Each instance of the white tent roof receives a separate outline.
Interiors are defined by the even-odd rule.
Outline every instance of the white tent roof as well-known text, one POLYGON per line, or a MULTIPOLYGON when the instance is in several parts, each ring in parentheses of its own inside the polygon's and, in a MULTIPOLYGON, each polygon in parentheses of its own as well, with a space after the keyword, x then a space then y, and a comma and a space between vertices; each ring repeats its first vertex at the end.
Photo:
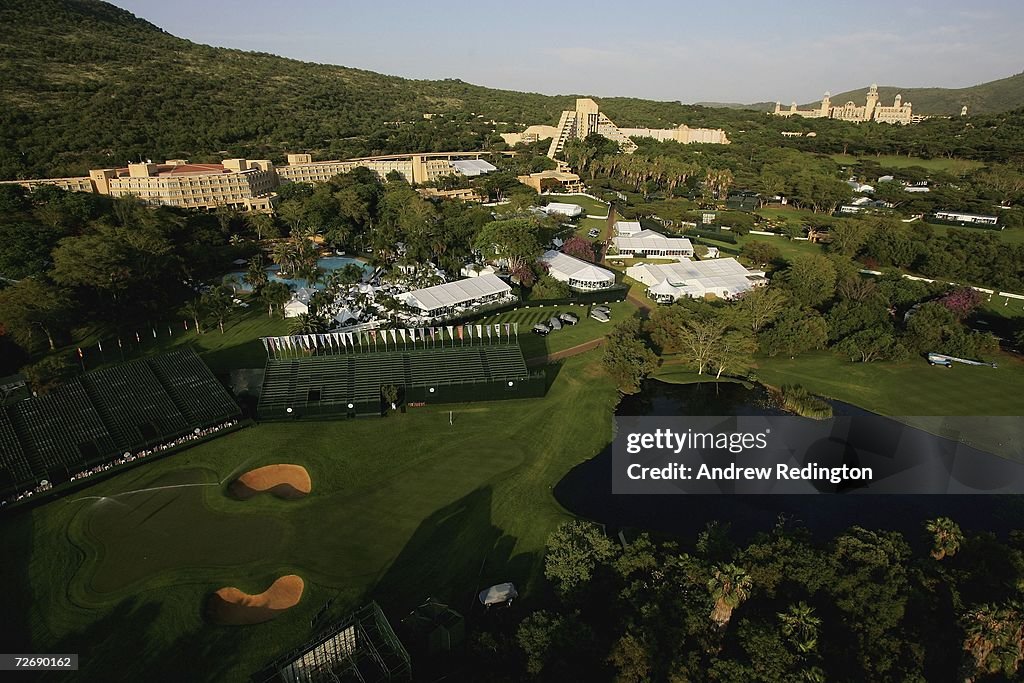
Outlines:
POLYGON ((614 244, 621 251, 635 252, 650 249, 679 250, 693 252, 692 242, 686 238, 671 238, 650 230, 644 230, 628 236, 619 236, 614 238, 614 244))
POLYGON ((480 602, 485 605, 489 605, 505 603, 513 599, 519 595, 513 583, 502 583, 490 587, 479 593, 480 602))
POLYGON ((449 307, 488 296, 511 292, 511 287, 497 276, 492 274, 482 274, 478 277, 459 280, 405 293, 399 297, 407 303, 426 311, 449 307))
POLYGON ((539 260, 547 264, 552 272, 560 274, 566 277, 585 282, 597 282, 614 281, 615 277, 613 273, 609 271, 577 258, 568 255, 561 252, 551 250, 544 253, 539 260))
POLYGON ((705 290, 722 289, 734 294, 749 290, 756 282, 764 277, 764 272, 748 270, 733 258, 722 258, 713 260, 695 261, 686 260, 664 264, 638 264, 627 269, 627 274, 653 288, 666 284, 676 288, 698 287, 705 290))
POLYGON ((614 225, 615 231, 617 235, 627 236, 631 236, 642 231, 642 227, 639 221, 617 221, 614 225))
POLYGON ((555 203, 551 203, 544 207, 544 211, 549 214, 552 213, 558 213, 570 217, 580 216, 583 212, 581 205, 566 203, 555 203))
POLYGON ((492 172, 497 170, 497 167, 481 159, 474 159, 472 160, 467 160, 451 161, 450 163, 453 168, 464 176, 473 177, 492 172))
POLYGON ((668 282, 668 280, 662 280, 661 282, 649 288, 649 292, 653 294, 677 296, 679 293, 679 289, 668 282))

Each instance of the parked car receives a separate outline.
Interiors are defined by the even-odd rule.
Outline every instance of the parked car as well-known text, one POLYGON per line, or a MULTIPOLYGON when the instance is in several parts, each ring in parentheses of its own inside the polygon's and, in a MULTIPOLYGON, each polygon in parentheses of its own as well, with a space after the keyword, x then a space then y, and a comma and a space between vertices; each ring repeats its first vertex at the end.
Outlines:
POLYGON ((538 323, 532 327, 532 332, 541 336, 547 336, 551 332, 551 328, 547 325, 543 323, 538 323))
POLYGON ((604 305, 597 305, 592 308, 592 311, 599 311, 610 317, 611 310, 608 306, 604 305))
POLYGON ((562 324, 557 316, 552 316, 546 324, 549 327, 553 330, 559 330, 562 328, 562 324))
POLYGON ((575 325, 579 322, 579 318, 575 314, 568 312, 558 314, 558 319, 565 325, 575 325))
POLYGON ((590 311, 590 317, 600 322, 605 323, 610 321, 610 317, 609 314, 596 308, 590 311))
POLYGON ((588 236, 591 238, 596 238, 598 237, 600 233, 598 229, 592 229, 588 232, 588 236))

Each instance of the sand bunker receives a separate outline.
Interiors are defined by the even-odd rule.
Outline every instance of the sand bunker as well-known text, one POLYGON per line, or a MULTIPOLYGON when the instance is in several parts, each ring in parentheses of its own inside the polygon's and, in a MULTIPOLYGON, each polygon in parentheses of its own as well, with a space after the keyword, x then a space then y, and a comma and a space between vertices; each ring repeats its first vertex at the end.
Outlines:
POLYGON ((265 622, 273 619, 285 610, 295 606, 300 601, 304 588, 304 581, 299 575, 287 575, 277 578, 266 591, 256 595, 250 595, 234 587, 223 587, 210 596, 207 602, 207 616, 211 622, 222 625, 247 625, 265 622))
POLYGON ((229 491, 235 497, 242 500, 246 500, 262 492, 268 492, 277 497, 284 499, 299 499, 311 492, 311 479, 306 469, 302 466, 291 464, 276 464, 254 469, 244 474, 230 484, 229 491))

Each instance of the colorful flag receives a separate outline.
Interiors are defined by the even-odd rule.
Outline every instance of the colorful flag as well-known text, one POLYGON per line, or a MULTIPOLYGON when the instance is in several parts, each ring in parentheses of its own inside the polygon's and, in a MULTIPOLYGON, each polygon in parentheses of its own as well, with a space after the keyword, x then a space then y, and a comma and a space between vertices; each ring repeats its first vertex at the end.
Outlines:
POLYGON ((492 326, 488 325, 486 327, 487 337, 489 341, 491 338, 491 327, 492 326))
POLYGON ((454 326, 448 326, 447 328, 448 334, 450 339, 454 341, 455 336, 454 333, 454 326))
POLYGON ((495 324, 494 326, 497 337, 500 338, 501 334, 501 325, 499 324, 495 324))
POLYGON ((185 331, 188 331, 188 321, 186 320, 183 321, 185 331))
POLYGON ((397 335, 396 331, 393 327, 390 331, 391 341, 397 345, 397 335))
POLYGON ((506 338, 510 336, 510 326, 509 322, 504 324, 506 338))
POLYGON ((474 326, 476 327, 476 337, 481 338, 483 333, 482 329, 482 325, 477 324, 479 325, 474 326))
POLYGON ((154 339, 157 338, 157 333, 154 327, 152 330, 152 332, 154 339))
POLYGON ((404 344, 406 341, 406 330, 405 328, 401 328, 400 330, 399 328, 399 334, 404 344))
POLYGON ((81 348, 79 347, 77 350, 80 359, 84 358, 83 352, 81 348))
POLYGON ((137 342, 137 343, 141 343, 140 333, 136 332, 135 335, 137 342))
POLYGON ((464 326, 460 324, 457 328, 458 332, 458 336, 460 340, 463 340, 464 326))
POLYGON ((119 336, 117 340, 118 342, 119 349, 123 348, 122 343, 122 341, 119 336))
POLYGON ((270 353, 270 349, 269 344, 267 338, 261 338, 261 342, 262 342, 265 348, 265 350, 268 354, 270 353))

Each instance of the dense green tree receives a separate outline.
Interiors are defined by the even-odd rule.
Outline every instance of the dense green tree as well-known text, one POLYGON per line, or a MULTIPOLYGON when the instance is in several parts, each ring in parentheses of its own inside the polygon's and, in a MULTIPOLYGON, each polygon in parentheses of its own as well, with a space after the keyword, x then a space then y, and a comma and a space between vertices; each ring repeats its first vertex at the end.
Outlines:
POLYGON ((560 525, 548 539, 544 563, 544 575, 554 583, 559 592, 564 595, 568 595, 588 585, 599 567, 609 567, 618 554, 618 548, 612 540, 608 539, 599 527, 591 523, 582 521, 571 521, 560 525))
POLYGON ((642 381, 657 368, 658 360, 654 352, 649 349, 640 337, 640 324, 635 318, 628 318, 615 326, 605 339, 602 360, 603 366, 615 381, 620 392, 630 394, 639 391, 642 381))
POLYGON ((774 323, 759 335, 759 342, 762 350, 771 357, 782 354, 794 357, 803 352, 825 348, 828 338, 828 325, 822 316, 813 310, 802 310, 794 307, 784 311, 774 323))
POLYGON ((834 295, 837 279, 837 271, 832 261, 823 256, 815 254, 798 255, 791 261, 789 267, 777 276, 779 282, 789 293, 794 303, 800 306, 820 306, 831 300, 834 295))
POLYGON ((55 335, 67 328, 69 310, 67 293, 60 290, 56 287, 32 278, 26 278, 0 291, 0 318, 6 331, 25 347, 31 350, 38 334, 44 339, 52 352, 56 348, 55 335))

